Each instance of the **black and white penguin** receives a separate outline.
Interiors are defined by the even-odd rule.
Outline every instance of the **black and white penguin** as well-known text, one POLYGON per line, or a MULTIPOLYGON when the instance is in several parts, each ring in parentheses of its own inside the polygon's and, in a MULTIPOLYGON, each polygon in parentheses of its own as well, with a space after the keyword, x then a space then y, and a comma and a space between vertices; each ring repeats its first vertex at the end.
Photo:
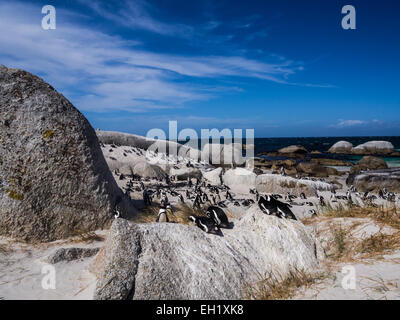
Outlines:
POLYGON ((258 203, 259 206, 261 210, 265 213, 269 215, 276 215, 277 213, 277 206, 275 202, 276 200, 272 197, 268 195, 264 198, 263 196, 260 196, 258 203))
POLYGON ((319 196, 319 202, 321 206, 326 206, 326 204, 324 200, 324 197, 323 196, 319 196))
POLYGON ((303 191, 300 195, 300 198, 306 200, 304 199, 308 199, 307 198, 304 192, 303 191))
POLYGON ((159 212, 157 216, 156 222, 169 222, 169 219, 167 214, 167 210, 164 208, 160 208, 159 212))
POLYGON ((290 211, 289 205, 278 200, 271 196, 267 195, 264 199, 264 197, 260 197, 260 199, 258 203, 261 210, 265 213, 269 215, 275 215, 278 217, 283 217, 295 220, 297 220, 297 219, 291 210, 290 211))
POLYGON ((215 206, 211 206, 207 209, 206 214, 209 218, 212 218, 218 227, 223 228, 229 228, 230 226, 230 222, 229 224, 228 218, 223 209, 220 208, 215 206))
POLYGON ((211 218, 203 216, 189 216, 188 219, 192 221, 202 230, 207 233, 219 235, 221 234, 221 232, 220 228, 216 225, 215 221, 211 218))

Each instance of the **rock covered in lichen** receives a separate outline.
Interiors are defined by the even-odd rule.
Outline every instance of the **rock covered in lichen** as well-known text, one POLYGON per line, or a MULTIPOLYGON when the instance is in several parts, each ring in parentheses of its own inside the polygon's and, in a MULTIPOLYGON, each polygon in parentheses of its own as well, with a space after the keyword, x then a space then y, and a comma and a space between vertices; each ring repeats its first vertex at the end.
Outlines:
POLYGON ((106 164, 95 132, 87 120, 69 101, 40 78, 22 70, 7 68, 3 66, 0 70, 0 234, 29 241, 49 241, 67 237, 77 231, 90 231, 109 225, 115 203, 120 202, 121 210, 126 213, 134 211, 119 189, 106 164))

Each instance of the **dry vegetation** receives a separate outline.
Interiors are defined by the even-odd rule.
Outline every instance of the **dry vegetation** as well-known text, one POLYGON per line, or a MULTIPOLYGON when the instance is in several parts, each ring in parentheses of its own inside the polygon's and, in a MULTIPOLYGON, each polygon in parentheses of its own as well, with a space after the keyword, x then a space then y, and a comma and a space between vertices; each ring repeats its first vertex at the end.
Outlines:
POLYGON ((340 205, 336 208, 329 207, 324 213, 325 217, 336 218, 334 217, 355 218, 370 218, 380 224, 384 224, 392 227, 396 229, 400 230, 400 212, 398 208, 394 206, 390 207, 378 206, 370 206, 362 207, 355 205, 350 205, 345 206, 340 205))
POLYGON ((252 300, 281 300, 288 299, 294 296, 300 288, 306 289, 328 277, 328 273, 323 273, 309 274, 301 270, 297 270, 289 273, 287 277, 282 280, 278 280, 270 274, 257 283, 247 286, 245 290, 245 298, 252 300))
MULTIPOLYGON (((351 235, 353 230, 362 222, 354 223, 349 227, 344 227, 341 225, 332 224, 329 230, 332 236, 332 240, 330 244, 329 253, 328 257, 335 261, 351 261, 362 258, 378 258, 384 254, 388 253, 400 248, 400 214, 398 208, 394 207, 374 206, 361 207, 356 205, 349 204, 346 206, 341 205, 336 208, 329 206, 325 208, 322 218, 317 218, 320 220, 330 220, 334 218, 368 218, 373 220, 379 227, 389 226, 396 231, 392 234, 379 232, 364 239, 356 239, 351 235)), ((308 224, 313 223, 314 219, 308 219, 303 223, 308 224)))
POLYGON ((9 245, 8 244, 0 243, 0 254, 6 255, 10 253, 11 249, 9 245))
MULTIPOLYGON (((205 216, 206 208, 194 208, 190 207, 185 204, 184 203, 167 211, 169 222, 176 223, 185 224, 187 225, 191 223, 188 217, 192 215, 199 216, 205 216)), ((134 222, 139 223, 149 223, 156 222, 157 217, 159 210, 159 206, 149 206, 140 212, 133 220, 134 222)), ((225 211, 229 219, 232 217, 229 212, 225 211)))

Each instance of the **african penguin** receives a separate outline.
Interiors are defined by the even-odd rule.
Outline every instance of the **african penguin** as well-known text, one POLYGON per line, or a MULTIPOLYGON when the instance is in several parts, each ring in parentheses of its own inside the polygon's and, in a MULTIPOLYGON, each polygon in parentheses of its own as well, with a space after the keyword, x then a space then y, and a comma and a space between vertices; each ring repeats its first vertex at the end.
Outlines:
POLYGON ((221 208, 215 206, 211 206, 207 209, 206 214, 209 218, 212 218, 218 227, 225 228, 229 228, 230 226, 230 224, 227 217, 225 213, 221 208))
POLYGON ((200 216, 189 216, 188 219, 192 221, 202 230, 207 233, 216 234, 217 236, 221 232, 218 226, 216 225, 214 220, 208 217, 200 216))

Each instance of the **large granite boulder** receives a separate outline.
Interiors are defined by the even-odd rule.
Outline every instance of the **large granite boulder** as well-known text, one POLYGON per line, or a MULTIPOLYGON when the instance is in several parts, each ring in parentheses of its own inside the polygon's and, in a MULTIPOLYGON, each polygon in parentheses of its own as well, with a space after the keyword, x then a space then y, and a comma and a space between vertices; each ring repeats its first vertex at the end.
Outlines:
POLYGON ((221 165, 225 166, 238 165, 242 165, 246 162, 242 155, 242 145, 237 143, 228 144, 208 143, 203 146, 202 150, 204 158, 207 162, 213 165, 221 165))
POLYGON ((257 175, 253 172, 244 168, 238 168, 234 169, 230 169, 226 171, 222 178, 223 183, 229 187, 232 191, 245 194, 249 193, 249 189, 254 189, 256 185, 256 179, 257 175))
POLYGON ((199 169, 191 167, 183 167, 179 168, 176 168, 178 169, 172 168, 170 170, 170 175, 176 178, 176 180, 182 181, 183 180, 187 180, 188 178, 193 179, 201 179, 202 175, 202 173, 199 169))
POLYGON ((328 167, 323 166, 316 163, 307 163, 303 162, 298 164, 296 168, 298 173, 303 173, 313 177, 327 177, 331 175, 337 175, 342 174, 339 171, 334 168, 328 167))
POLYGON ((278 153, 283 154, 306 154, 308 151, 302 146, 296 145, 292 145, 278 150, 278 153))
POLYGON ((307 196, 315 196, 317 191, 331 191, 335 188, 333 185, 325 182, 308 180, 302 179, 297 179, 287 176, 283 176, 276 174, 263 174, 257 176, 256 181, 256 187, 259 193, 286 194, 288 191, 297 196, 303 193, 307 196))
POLYGON ((118 203, 122 214, 134 213, 134 209, 118 187, 105 161, 95 132, 84 116, 64 97, 41 79, 25 71, 3 67, 0 70, 0 234, 27 241, 50 241, 67 237, 74 233, 94 230, 108 226, 113 218, 113 210, 118 203))
POLYGON ((151 164, 145 161, 141 161, 137 163, 132 167, 132 173, 139 175, 141 177, 145 178, 160 179, 164 179, 166 175, 166 173, 159 166, 151 164))
POLYGON ((199 150, 180 144, 176 142, 158 139, 154 139, 132 134, 118 132, 97 130, 96 133, 100 141, 105 144, 112 144, 122 146, 128 146, 137 148, 145 150, 154 151, 166 154, 176 155, 177 156, 186 157, 196 161, 201 160, 201 153, 199 150))
POLYGON ((349 142, 345 141, 338 141, 340 142, 336 142, 328 151, 329 153, 344 154, 350 154, 353 147, 353 144, 349 142))
POLYGON ((223 237, 205 233, 195 226, 163 223, 134 224, 122 219, 115 220, 105 244, 93 263, 91 269, 97 277, 94 299, 169 299, 246 299, 246 288, 251 287, 268 275, 280 281, 291 272, 302 270, 307 273, 313 272, 319 265, 318 258, 323 258, 323 253, 318 243, 301 222, 283 219, 263 214, 257 206, 253 206, 240 220, 236 221, 233 230, 223 229, 223 237))
POLYGON ((386 162, 381 158, 376 157, 372 156, 364 156, 361 160, 357 161, 359 162, 351 168, 350 173, 352 173, 369 170, 373 170, 388 169, 388 166, 386 162))
POLYGON ((203 176, 210 184, 215 185, 221 185, 222 183, 222 174, 223 170, 220 166, 220 168, 218 168, 203 172, 203 176))
POLYGON ((390 169, 379 170, 369 171, 364 171, 357 173, 350 174, 346 181, 347 185, 354 185, 358 191, 365 192, 376 192, 381 189, 386 188, 390 192, 400 192, 400 168, 392 168, 390 169))
POLYGON ((368 155, 388 155, 393 153, 394 151, 394 147, 391 142, 383 141, 369 141, 369 142, 359 145, 353 148, 352 151, 353 154, 368 155))

